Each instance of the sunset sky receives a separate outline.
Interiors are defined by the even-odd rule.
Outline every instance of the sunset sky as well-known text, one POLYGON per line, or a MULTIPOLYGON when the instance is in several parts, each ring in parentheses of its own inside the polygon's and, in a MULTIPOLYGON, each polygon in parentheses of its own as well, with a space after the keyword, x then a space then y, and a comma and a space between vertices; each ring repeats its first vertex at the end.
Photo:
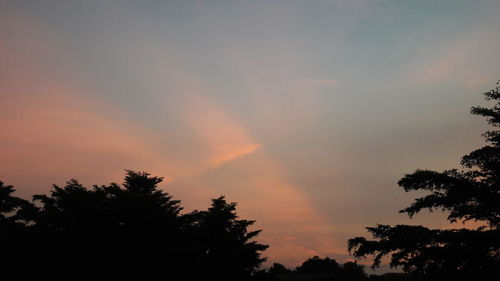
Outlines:
MULTIPOLYGON (((29 198, 33 193, 47 193, 52 184, 62 185, 72 177, 88 186, 122 181, 125 169, 146 171, 166 179, 160 187, 181 201, 185 211, 208 208, 211 199, 221 194, 238 203, 238 214, 243 218, 257 220, 256 227, 263 230, 258 240, 271 246, 265 253, 269 263, 279 262, 291 267, 314 255, 333 257, 341 262, 352 258, 346 254, 346 239, 366 234, 364 227, 377 224, 409 223, 408 219, 397 212, 411 202, 417 194, 407 194, 396 185, 400 177, 419 168, 438 169, 459 168, 459 157, 484 144, 480 134, 487 129, 485 121, 468 113, 472 105, 485 105, 481 93, 494 87, 500 76, 500 1, 161 1, 0 1, 0 180, 16 187, 18 196, 29 198)), ((410 223, 443 226, 446 222, 440 212, 418 216, 410 223)))

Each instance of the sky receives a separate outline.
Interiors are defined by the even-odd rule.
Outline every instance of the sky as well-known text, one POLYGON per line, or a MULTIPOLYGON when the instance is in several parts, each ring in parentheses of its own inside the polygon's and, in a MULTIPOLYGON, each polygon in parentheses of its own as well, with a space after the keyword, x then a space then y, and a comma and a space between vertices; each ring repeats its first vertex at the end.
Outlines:
POLYGON ((15 186, 18 196, 28 198, 34 194, 47 193, 53 184, 62 185, 73 177, 88 186, 122 182, 125 169, 144 171, 166 178, 161 188, 181 201, 185 211, 208 208, 211 199, 224 194, 229 201, 237 201, 240 218, 256 220, 255 229, 264 229, 257 240, 271 246, 264 254, 270 263, 279 262, 293 268, 310 256, 332 257, 341 262, 354 259, 346 253, 347 238, 368 235, 364 227, 379 224, 413 223, 437 227, 447 226, 441 212, 421 214, 412 220, 397 212, 419 195, 405 193, 396 183, 402 176, 419 168, 440 170, 459 167, 460 157, 484 144, 481 133, 488 129, 484 121, 469 113, 471 106, 485 104, 480 94, 494 87, 500 76, 500 32, 499 1, 178 1, 0 1, 0 181, 15 186))

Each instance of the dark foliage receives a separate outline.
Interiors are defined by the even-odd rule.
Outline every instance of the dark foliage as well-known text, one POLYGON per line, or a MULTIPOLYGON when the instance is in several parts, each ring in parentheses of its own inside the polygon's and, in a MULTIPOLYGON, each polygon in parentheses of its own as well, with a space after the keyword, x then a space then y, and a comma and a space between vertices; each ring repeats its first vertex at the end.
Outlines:
POLYGON ((349 279, 350 280, 362 280, 366 278, 367 276, 364 270, 364 266, 360 265, 356 262, 347 262, 342 265, 341 270, 342 275, 349 279))
POLYGON ((317 255, 305 261, 293 271, 288 269, 279 263, 274 263, 267 271, 265 270, 258 271, 254 276, 254 280, 263 281, 275 281, 279 280, 286 281, 300 281, 304 280, 311 281, 350 281, 369 280, 362 265, 360 265, 355 262, 347 262, 341 265, 335 260, 328 257, 324 258, 319 258, 317 255))
POLYGON ((252 240, 260 233, 260 230, 247 232, 248 227, 255 223, 255 221, 245 220, 239 220, 236 214, 236 203, 228 203, 222 195, 221 197, 212 200, 212 206, 206 211, 197 211, 187 214, 190 218, 192 229, 193 240, 196 244, 195 249, 201 259, 201 264, 207 273, 220 279, 228 279, 236 277, 240 279, 251 276, 257 266, 266 260, 260 256, 260 252, 265 250, 269 246, 260 244, 252 240))
POLYGON ((207 211, 197 211, 187 214, 181 214, 180 202, 157 187, 164 179, 142 172, 127 171, 123 185, 113 184, 87 189, 75 180, 69 180, 64 188, 54 185, 49 195, 33 195, 35 204, 13 196, 14 188, 0 183, 0 250, 9 261, 4 268, 14 269, 19 268, 44 271, 51 276, 64 275, 63 272, 73 272, 120 275, 137 274, 141 277, 158 275, 176 279, 244 280, 249 279, 264 260, 260 253, 269 247, 254 241, 260 231, 247 231, 255 221, 239 220, 236 214, 236 203, 227 203, 223 196, 213 200, 212 205, 207 211))
POLYGON ((275 280, 284 279, 292 273, 292 271, 288 269, 283 265, 279 263, 273 263, 273 265, 269 268, 268 272, 274 281, 275 280))
POLYGON ((11 194, 15 192, 13 186, 7 185, 0 181, 0 256, 2 259, 6 259, 10 258, 12 253, 23 251, 28 245, 23 243, 27 238, 28 233, 27 226, 33 223, 33 218, 37 211, 33 204, 25 200, 15 197, 11 194))
POLYGON ((317 274, 336 273, 340 272, 341 267, 335 260, 327 257, 322 259, 317 256, 313 257, 308 259, 300 266, 296 269, 298 273, 311 274, 317 274))
POLYGON ((325 280, 350 281, 368 279, 362 266, 350 261, 340 266, 334 259, 314 257, 308 259, 294 271, 276 262, 268 270, 257 270, 264 260, 260 254, 269 247, 255 241, 261 230, 248 231, 255 221, 239 219, 234 202, 227 202, 224 196, 213 199, 210 207, 205 210, 181 214, 182 209, 179 200, 174 200, 172 196, 157 188, 163 179, 144 172, 127 171, 123 185, 114 184, 86 188, 76 180, 69 180, 64 187, 54 185, 48 195, 34 195, 32 202, 13 196, 15 189, 0 182, 0 242, 3 276, 13 273, 20 277, 34 275, 38 277, 65 278, 74 276, 92 278, 138 278, 147 280, 161 276, 168 280, 246 280, 265 281, 288 280, 325 280))
POLYGON ((473 229, 467 228, 453 230, 449 229, 429 229, 423 226, 401 225, 394 226, 382 225, 367 228, 376 240, 357 237, 349 240, 348 249, 357 257, 375 256, 373 266, 378 266, 384 256, 390 256, 390 265, 402 267, 413 279, 424 280, 437 280, 470 278, 476 280, 494 280, 500 266, 500 129, 500 89, 499 85, 494 89, 485 93, 486 100, 494 102, 493 108, 472 107, 473 114, 485 117, 494 129, 484 134, 488 145, 478 149, 463 157, 461 163, 465 170, 452 169, 441 172, 425 170, 417 170, 413 173, 403 177, 398 183, 405 191, 425 191, 429 194, 418 198, 408 207, 400 211, 411 217, 425 209, 440 209, 449 213, 448 218, 449 222, 458 222, 475 221, 477 226, 473 229))

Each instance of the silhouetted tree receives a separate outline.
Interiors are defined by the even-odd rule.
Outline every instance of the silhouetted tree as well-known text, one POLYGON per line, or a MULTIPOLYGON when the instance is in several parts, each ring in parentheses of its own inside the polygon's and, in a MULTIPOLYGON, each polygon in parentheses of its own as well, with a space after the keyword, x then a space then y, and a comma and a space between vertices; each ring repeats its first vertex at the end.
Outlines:
POLYGON ((279 263, 274 263, 271 267, 267 269, 257 270, 253 273, 251 280, 258 281, 267 281, 288 280, 294 277, 294 271, 288 269, 283 265, 279 263))
POLYGON ((253 241, 261 230, 251 231, 247 230, 255 221, 238 219, 235 203, 227 203, 224 197, 213 199, 211 207, 205 211, 197 211, 183 215, 179 200, 174 200, 172 196, 157 187, 163 178, 152 176, 148 173, 127 170, 123 185, 113 184, 86 188, 75 179, 69 180, 63 188, 54 184, 48 195, 33 195, 34 204, 11 195, 15 189, 0 182, 0 246, 1 254, 12 261, 7 268, 0 260, 0 265, 13 271, 10 265, 20 265, 24 268, 38 269, 40 273, 49 271, 51 276, 63 276, 65 272, 93 272, 94 276, 103 272, 112 273, 114 277, 125 276, 129 273, 140 273, 141 278, 159 275, 168 279, 181 280, 201 279, 232 280, 248 280, 263 261, 261 254, 268 246, 253 241))
POLYGON ((497 81, 497 88, 484 93, 486 100, 495 102, 493 108, 473 107, 471 113, 485 117, 494 129, 483 134, 489 144, 463 157, 461 162, 465 169, 460 171, 455 169, 438 172, 426 170, 417 170, 413 173, 404 176, 398 183, 405 191, 426 191, 430 194, 417 199, 408 207, 400 211, 410 217, 425 209, 440 209, 449 212, 448 218, 449 222, 466 221, 475 221, 477 226, 472 229, 429 229, 423 226, 401 225, 394 226, 382 225, 367 228, 376 240, 359 237, 348 240, 348 248, 356 257, 375 256, 373 266, 378 266, 385 255, 390 256, 390 266, 400 266, 415 279, 432 280, 459 278, 468 278, 476 280, 496 280, 500 265, 500 129, 500 88, 497 81))
POLYGON ((113 183, 108 186, 95 186, 89 190, 74 179, 67 182, 64 188, 54 185, 49 195, 34 195, 33 199, 37 202, 38 209, 33 218, 34 224, 30 227, 32 236, 27 242, 32 244, 32 253, 44 253, 45 259, 40 261, 55 264, 80 270, 84 267, 88 270, 100 267, 109 270, 119 267, 122 271, 149 268, 150 273, 157 273, 160 269, 177 270, 182 260, 179 256, 182 252, 181 246, 180 202, 156 187, 163 178, 153 177, 144 172, 127 171, 123 186, 113 183), (92 261, 93 265, 89 268, 88 261, 92 261))
POLYGON ((356 262, 345 262, 341 267, 341 274, 346 278, 350 280, 362 280, 367 278, 367 276, 364 270, 364 266, 360 265, 356 262))
POLYGON ((320 274, 335 273, 339 273, 341 268, 339 264, 337 263, 335 259, 331 259, 327 257, 323 259, 318 257, 319 256, 315 256, 305 261, 299 267, 295 268, 298 273, 309 274, 320 274))
POLYGON ((286 277, 291 274, 291 270, 288 269, 283 265, 279 263, 273 263, 273 264, 268 270, 268 272, 272 280, 277 280, 282 279, 286 277))
POLYGON ((195 240, 198 245, 198 252, 202 255, 205 274, 211 278, 222 280, 245 280, 249 278, 266 258, 261 258, 261 252, 269 247, 266 245, 260 244, 253 240, 262 230, 248 231, 248 227, 256 222, 252 220, 239 220, 236 211, 236 202, 228 203, 223 196, 212 200, 212 206, 206 211, 196 211, 188 215, 191 219, 195 228, 195 240))
POLYGON ((6 185, 0 180, 0 250, 4 255, 15 254, 10 251, 17 251, 26 246, 24 242, 29 230, 29 225, 32 221, 34 213, 36 213, 36 209, 33 204, 26 200, 13 196, 15 189, 10 185, 6 185))

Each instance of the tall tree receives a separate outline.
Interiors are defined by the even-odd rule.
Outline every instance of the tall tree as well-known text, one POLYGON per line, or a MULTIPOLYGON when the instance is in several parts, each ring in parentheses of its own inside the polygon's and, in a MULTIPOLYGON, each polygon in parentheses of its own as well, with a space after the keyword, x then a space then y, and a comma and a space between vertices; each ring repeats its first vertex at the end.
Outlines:
POLYGON ((194 223, 196 236, 195 240, 198 245, 198 250, 201 254, 206 276, 220 280, 245 280, 250 278, 250 277, 265 259, 261 257, 261 252, 269 247, 253 240, 262 230, 249 231, 248 228, 256 221, 239 219, 236 210, 236 203, 232 202, 228 203, 223 195, 212 200, 211 207, 206 211, 196 211, 190 214, 194 219, 194 223))
POLYGON ((475 221, 477 226, 472 228, 452 229, 429 229, 423 226, 403 225, 392 226, 382 225, 367 228, 375 240, 369 240, 363 237, 356 237, 348 241, 348 250, 357 257, 374 256, 373 267, 379 266, 384 256, 390 256, 390 266, 400 266, 414 278, 424 280, 436 280, 446 278, 470 278, 476 280, 497 280, 500 267, 500 129, 500 80, 494 89, 484 93, 485 99, 494 103, 492 107, 473 107, 471 113, 485 117, 493 129, 483 134, 488 144, 464 156, 461 162, 463 170, 452 169, 441 172, 426 170, 417 170, 413 173, 405 175, 398 183, 405 191, 424 191, 428 194, 416 199, 411 205, 400 211, 411 217, 425 209, 440 209, 449 213, 447 218, 451 222, 460 222, 475 221))

